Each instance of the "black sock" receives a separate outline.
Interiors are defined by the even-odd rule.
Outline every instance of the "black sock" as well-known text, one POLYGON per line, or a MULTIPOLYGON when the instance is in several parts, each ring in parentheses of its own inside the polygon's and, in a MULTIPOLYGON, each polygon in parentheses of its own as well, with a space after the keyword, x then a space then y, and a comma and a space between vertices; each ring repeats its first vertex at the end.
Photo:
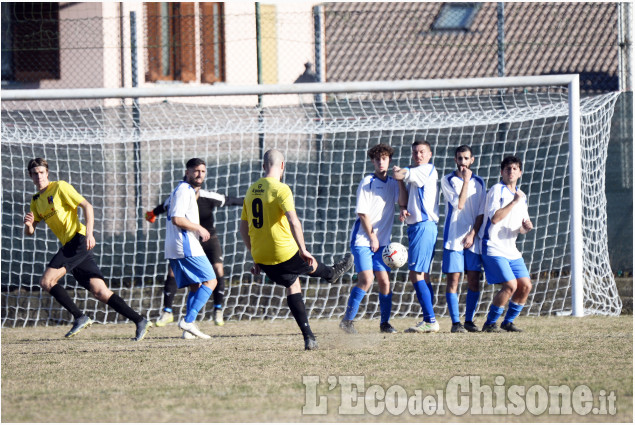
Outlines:
POLYGON ((108 301, 107 305, 111 307, 120 314, 136 323, 138 323, 143 320, 143 317, 137 313, 130 307, 126 303, 123 299, 116 294, 113 294, 108 301))
POLYGON ((75 319, 80 318, 83 314, 76 305, 70 297, 64 287, 60 284, 55 284, 49 292, 57 301, 61 305, 73 315, 75 319))
POLYGON ((297 323, 304 337, 313 337, 313 334, 309 325, 304 302, 301 293, 295 293, 287 296, 287 300, 289 308, 297 323))
POLYGON ((217 284, 214 290, 212 295, 213 297, 213 303, 216 307, 218 305, 222 305, 224 301, 224 292, 225 288, 224 277, 220 276, 221 277, 217 276, 217 284))
POLYGON ((332 279, 334 271, 333 267, 327 266, 324 263, 318 262, 318 265, 315 271, 309 275, 316 277, 320 277, 326 280, 332 279))
POLYGON ((165 281, 164 286, 164 308, 172 309, 173 303, 177 289, 177 285, 176 280, 174 276, 168 276, 165 281))

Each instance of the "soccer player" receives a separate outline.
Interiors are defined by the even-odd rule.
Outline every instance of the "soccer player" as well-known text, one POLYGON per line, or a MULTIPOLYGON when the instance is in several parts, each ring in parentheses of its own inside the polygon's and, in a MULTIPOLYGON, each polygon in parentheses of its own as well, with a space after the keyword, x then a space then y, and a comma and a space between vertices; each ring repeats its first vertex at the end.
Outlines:
POLYGON ((382 255, 383 248, 390 243, 395 211, 395 204, 398 204, 399 194, 399 186, 396 180, 387 175, 388 169, 394 152, 393 148, 385 144, 378 144, 369 149, 368 155, 374 167, 374 173, 364 177, 358 187, 356 212, 358 216, 353 227, 351 238, 351 248, 354 258, 355 268, 358 278, 358 282, 352 289, 349 297, 345 314, 339 326, 347 333, 357 334, 352 322, 358 311, 360 303, 373 284, 373 277, 377 279, 379 288, 380 320, 380 332, 396 334, 397 330, 389 323, 392 307, 392 295, 389 274, 390 268, 383 262, 382 255))
POLYGON ((140 341, 146 336, 151 323, 127 305, 123 299, 109 289, 105 283, 103 275, 93 256, 93 249, 96 243, 93 233, 94 225, 94 211, 92 205, 68 183, 64 181, 49 181, 49 166, 44 158, 36 158, 29 161, 27 169, 38 192, 32 198, 29 212, 24 216, 25 234, 29 236, 34 234, 36 226, 42 221, 46 223, 63 245, 49 262, 40 281, 40 286, 47 291, 67 310, 74 316, 73 328, 64 336, 72 337, 92 324, 93 320, 81 311, 72 300, 63 286, 57 283, 69 270, 80 285, 92 293, 96 298, 136 324, 135 341, 140 341), (78 206, 82 208, 86 224, 80 222, 77 211, 78 206))
POLYGON ((446 300, 452 324, 451 333, 477 332, 481 331, 473 322, 475 311, 480 297, 480 289, 479 285, 481 266, 480 246, 478 237, 478 233, 483 221, 483 215, 482 211, 485 205, 486 189, 483 179, 473 174, 470 168, 475 159, 470 147, 465 144, 456 148, 454 158, 457 169, 443 177, 441 181, 441 187, 446 203, 446 215, 444 229, 444 244, 442 268, 442 272, 447 275, 446 294, 446 300), (466 300, 465 325, 460 323, 457 291, 460 278, 465 271, 468 287, 466 300))
POLYGON ((438 173, 434 165, 430 163, 432 153, 430 144, 426 141, 419 140, 412 143, 412 157, 413 165, 402 169, 397 166, 393 166, 393 177, 402 183, 400 190, 405 190, 407 194, 407 205, 403 200, 404 196, 400 195, 401 218, 405 218, 408 228, 409 245, 408 249, 409 263, 409 277, 414 287, 423 312, 423 320, 413 327, 406 329, 405 332, 431 333, 439 331, 439 325, 436 320, 433 308, 433 291, 429 275, 438 231, 437 226, 438 218, 438 173))
POLYGON ((526 195, 516 186, 522 174, 522 162, 517 156, 506 156, 501 163, 501 181, 489 189, 484 212, 486 220, 485 226, 481 228, 479 235, 482 241, 482 259, 488 284, 500 284, 501 288, 492 301, 487 318, 482 330, 486 332, 502 332, 501 328, 509 332, 520 332, 513 322, 522 310, 532 287, 528 271, 516 244, 518 234, 525 234, 533 229, 533 224, 529 218, 526 195), (500 316, 509 300, 508 309, 500 328, 495 324, 500 316))
POLYGON ((318 348, 318 344, 309 325, 299 279, 300 274, 323 278, 331 283, 340 278, 353 265, 353 257, 350 253, 331 267, 317 261, 306 248, 301 223, 296 213, 291 188, 281 181, 285 168, 284 154, 274 148, 265 153, 263 160, 264 176, 249 187, 243 205, 240 226, 240 232, 246 247, 250 251, 255 264, 251 271, 257 276, 262 270, 274 282, 287 288, 287 303, 303 335, 306 350, 314 350, 318 348))
MULTIPOLYGON (((195 187, 200 224, 210 233, 210 238, 201 244, 205 254, 212 264, 217 280, 217 284, 212 294, 214 309, 214 323, 219 326, 224 326, 223 312, 224 292, 225 287, 224 280, 223 255, 214 224, 214 209, 218 207, 242 205, 243 198, 230 197, 216 192, 204 190, 199 187, 195 187)), ((172 308, 177 286, 173 271, 170 267, 164 285, 164 305, 159 318, 155 324, 160 327, 174 321, 172 308)), ((146 213, 146 220, 153 224, 159 214, 166 212, 165 202, 146 213)))
POLYGON ((206 174, 206 166, 205 161, 199 158, 192 158, 186 164, 185 177, 172 192, 166 203, 167 217, 165 248, 165 255, 175 276, 176 283, 178 288, 188 287, 189 291, 186 306, 186 315, 179 321, 178 325, 183 331, 182 338, 187 339, 199 338, 206 339, 212 338, 201 331, 196 324, 195 320, 199 312, 209 299, 217 283, 217 279, 212 266, 199 241, 205 242, 210 239, 210 232, 200 224, 196 195, 196 188, 202 187, 206 174))

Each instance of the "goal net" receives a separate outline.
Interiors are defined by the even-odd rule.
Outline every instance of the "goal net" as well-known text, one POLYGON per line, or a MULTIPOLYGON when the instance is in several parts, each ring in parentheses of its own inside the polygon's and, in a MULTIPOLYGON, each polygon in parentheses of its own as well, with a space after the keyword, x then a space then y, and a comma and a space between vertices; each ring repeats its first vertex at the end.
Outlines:
MULTIPOLYGON (((39 287, 39 278, 60 243, 45 225, 38 226, 34 237, 23 236, 23 218, 35 189, 25 168, 29 159, 42 156, 49 161, 50 181, 66 180, 91 202, 95 211, 96 258, 110 288, 149 319, 156 319, 162 306, 167 263, 164 257, 165 215, 152 224, 144 220, 144 214, 165 200, 184 174, 186 160, 196 156, 207 161, 208 174, 204 188, 232 197, 243 197, 249 185, 262 176, 261 159, 264 151, 274 147, 284 152, 288 166, 283 180, 291 187, 310 253, 330 265, 349 251, 350 234, 355 220, 356 189, 363 176, 374 171, 366 153, 375 143, 388 143, 396 150, 391 165, 409 166, 412 141, 424 139, 432 143, 433 161, 440 177, 454 170, 453 151, 461 144, 471 145, 476 156, 473 171, 484 179, 488 188, 500 180, 500 162, 505 155, 516 154, 523 160, 523 175, 519 185, 528 196, 529 212, 536 230, 518 238, 518 245, 531 274, 533 288, 523 315, 571 314, 575 292, 582 296, 584 314, 619 315, 621 303, 609 263, 606 231, 605 164, 615 93, 580 99, 580 132, 581 206, 572 201, 571 153, 568 86, 525 84, 475 88, 473 81, 462 90, 458 82, 435 90, 406 81, 362 84, 332 83, 242 88, 124 89, 109 91, 4 91, 2 105, 2 326, 48 325, 71 322, 71 316, 39 287), (573 235, 581 235, 583 251, 572 261, 573 235), (581 210, 582 221, 571 220, 572 206, 581 210)), ((230 206, 215 209, 216 229, 224 254, 226 320, 290 318, 284 289, 250 273, 251 259, 239 236, 240 207, 230 206)), ((356 277, 353 270, 335 284, 304 277, 300 278, 310 318, 341 318, 356 277)), ((393 316, 418 316, 421 311, 405 267, 392 274, 393 316)), ((81 288, 70 274, 61 280, 80 308, 100 323, 126 320, 81 288)), ((441 195, 438 243, 431 271, 436 314, 446 315, 445 278, 441 271, 444 201, 441 195)), ((360 318, 379 317, 376 285, 360 307, 360 318)), ((486 312, 496 288, 486 285, 485 278, 478 313, 486 312)), ((407 245, 406 229, 396 216, 392 239, 407 245)), ((185 314, 185 290, 180 290, 173 308, 177 316, 185 314)), ((203 321, 212 319, 211 303, 202 311, 203 321)), ((466 284, 460 285, 460 306, 464 306, 466 284)))

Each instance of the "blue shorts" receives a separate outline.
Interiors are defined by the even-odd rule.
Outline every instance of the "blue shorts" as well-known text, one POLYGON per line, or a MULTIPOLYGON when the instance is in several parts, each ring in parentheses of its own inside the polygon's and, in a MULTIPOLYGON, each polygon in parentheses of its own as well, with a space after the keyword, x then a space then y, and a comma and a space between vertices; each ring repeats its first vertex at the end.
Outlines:
POLYGON ((509 260, 503 257, 482 255, 483 265, 485 271, 487 283, 490 284, 499 284, 520 278, 529 277, 529 273, 522 258, 514 260, 509 260))
POLYGON ((384 271, 388 272, 391 270, 384 262, 382 258, 383 246, 373 253, 369 246, 353 246, 351 248, 354 259, 355 270, 357 273, 368 270, 377 271, 384 271))
POLYGON ((456 251, 444 249, 443 254, 442 271, 444 274, 453 273, 461 273, 467 271, 481 271, 481 256, 469 250, 456 251))
POLYGON ((438 231, 436 222, 431 221, 426 221, 413 224, 408 226, 407 232, 409 241, 408 252, 408 269, 420 273, 429 273, 431 267, 438 231))
POLYGON ((193 284, 203 283, 217 278, 209 260, 206 256, 198 256, 196 257, 190 257, 175 259, 169 259, 170 265, 174 273, 178 288, 183 288, 193 284))

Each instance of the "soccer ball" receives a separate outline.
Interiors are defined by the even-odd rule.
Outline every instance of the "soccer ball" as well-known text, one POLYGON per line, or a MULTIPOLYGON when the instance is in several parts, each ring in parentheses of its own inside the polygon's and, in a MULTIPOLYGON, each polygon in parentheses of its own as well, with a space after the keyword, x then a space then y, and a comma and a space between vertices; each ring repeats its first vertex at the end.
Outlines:
POLYGON ((396 269, 401 267, 407 262, 408 258, 408 252, 406 248, 400 243, 392 242, 385 247, 382 253, 382 258, 385 264, 392 269, 396 269))

